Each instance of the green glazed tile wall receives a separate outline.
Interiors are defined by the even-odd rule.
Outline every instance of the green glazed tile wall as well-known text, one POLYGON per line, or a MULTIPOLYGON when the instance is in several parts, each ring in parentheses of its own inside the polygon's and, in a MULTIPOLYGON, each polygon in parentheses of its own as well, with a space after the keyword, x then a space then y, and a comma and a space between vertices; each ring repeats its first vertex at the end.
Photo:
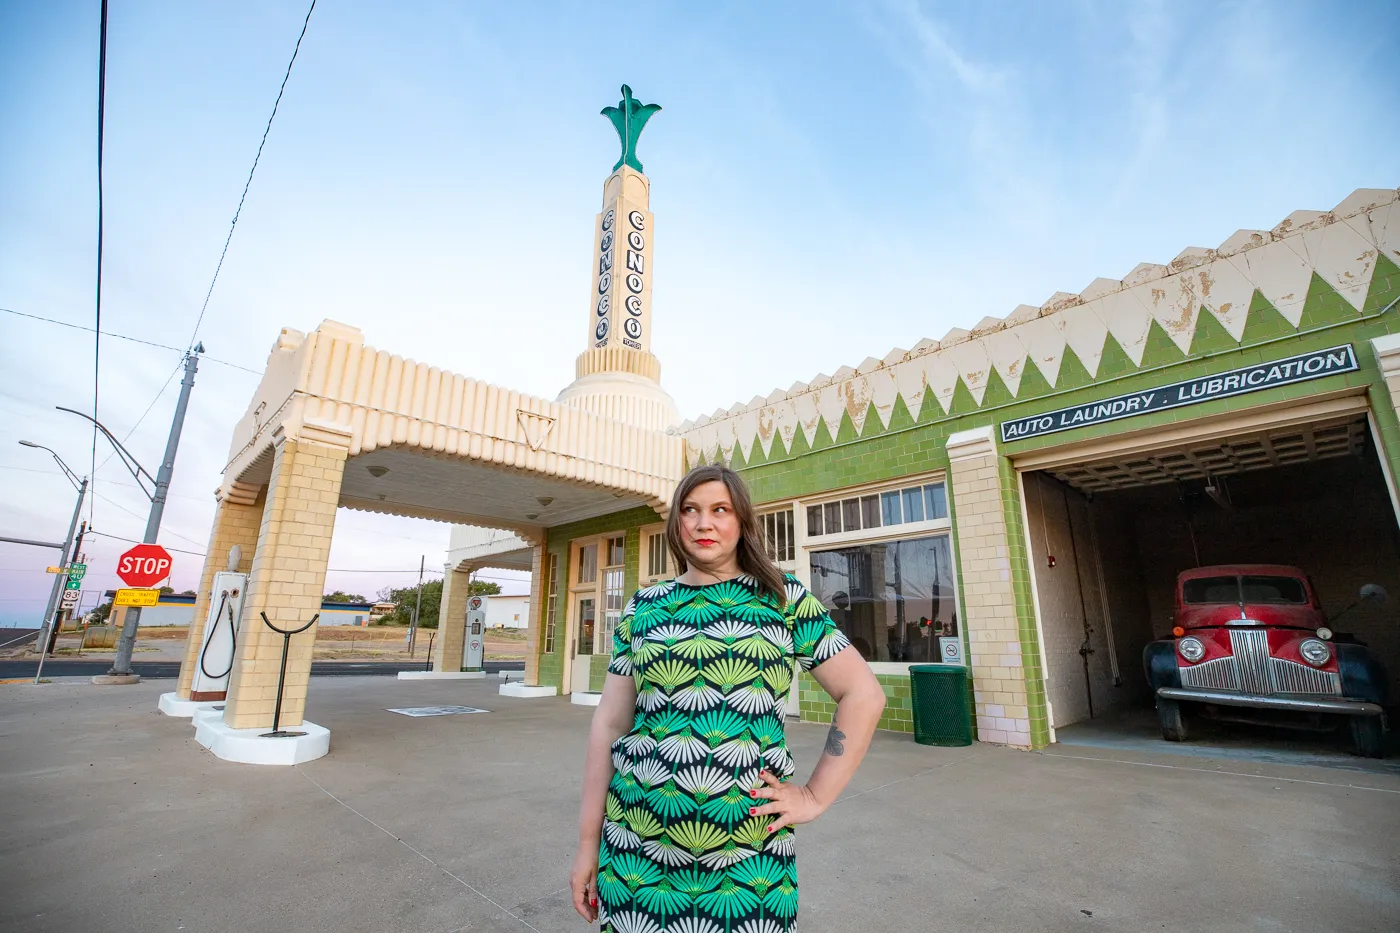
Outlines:
MULTIPOLYGON (((911 688, 908 674, 876 674, 886 696, 886 706, 877 725, 878 730, 913 733, 911 688)), ((836 710, 836 704, 808 672, 799 672, 797 683, 799 694, 799 719, 805 722, 830 723, 836 710)))
MULTIPOLYGON (((612 533, 626 533, 624 576, 624 593, 629 597, 636 588, 639 577, 640 527, 657 523, 660 517, 650 507, 636 507, 581 521, 547 529, 546 552, 557 556, 559 583, 554 651, 547 653, 542 650, 544 639, 540 637, 539 685, 553 686, 562 691, 562 676, 564 660, 567 653, 566 637, 567 582, 569 578, 569 543, 575 539, 612 533)), ((588 690, 599 691, 606 679, 607 655, 598 655, 591 662, 588 690)), ((547 608, 547 592, 536 611, 535 623, 543 627, 547 608)))

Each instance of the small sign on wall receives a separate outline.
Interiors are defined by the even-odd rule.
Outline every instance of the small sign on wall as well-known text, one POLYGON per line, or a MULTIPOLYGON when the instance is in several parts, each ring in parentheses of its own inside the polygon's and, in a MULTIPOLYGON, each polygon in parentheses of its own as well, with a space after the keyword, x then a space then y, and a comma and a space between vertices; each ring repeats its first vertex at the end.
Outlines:
POLYGON ((956 636, 950 637, 940 635, 939 640, 940 658, 943 663, 962 665, 964 662, 961 638, 956 636))

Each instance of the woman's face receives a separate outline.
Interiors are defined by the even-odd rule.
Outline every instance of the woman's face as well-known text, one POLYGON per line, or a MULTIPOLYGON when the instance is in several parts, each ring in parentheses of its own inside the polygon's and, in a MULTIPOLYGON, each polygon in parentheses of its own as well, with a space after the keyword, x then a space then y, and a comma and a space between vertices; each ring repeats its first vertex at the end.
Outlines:
POLYGON ((689 561, 699 569, 713 573, 734 572, 738 570, 736 553, 740 537, 740 524, 732 504, 729 490, 723 482, 711 481, 696 486, 681 504, 680 525, 682 542, 689 561))

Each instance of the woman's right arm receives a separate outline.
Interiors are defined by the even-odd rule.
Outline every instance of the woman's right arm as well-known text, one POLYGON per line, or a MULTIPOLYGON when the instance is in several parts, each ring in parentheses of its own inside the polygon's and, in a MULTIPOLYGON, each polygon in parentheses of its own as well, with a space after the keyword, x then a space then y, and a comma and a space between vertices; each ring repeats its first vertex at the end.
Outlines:
POLYGON ((609 673, 590 728, 585 762, 579 832, 579 844, 571 873, 571 890, 576 910, 590 923, 597 918, 596 880, 607 790, 614 772, 611 755, 611 746, 632 728, 636 704, 636 687, 632 677, 609 673))

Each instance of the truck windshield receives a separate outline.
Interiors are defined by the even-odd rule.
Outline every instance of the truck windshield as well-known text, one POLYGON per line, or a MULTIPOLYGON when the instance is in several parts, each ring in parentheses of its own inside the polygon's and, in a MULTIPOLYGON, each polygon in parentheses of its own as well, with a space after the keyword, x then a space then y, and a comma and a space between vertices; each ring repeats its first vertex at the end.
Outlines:
POLYGON ((1227 576, 1194 578, 1184 582, 1182 588, 1183 602, 1187 604, 1283 604, 1304 605, 1308 601, 1303 581, 1295 577, 1254 575, 1241 577, 1227 576))
POLYGON ((1307 604, 1306 592, 1302 581, 1293 577, 1269 576, 1244 576, 1241 581, 1245 603, 1298 604, 1307 604))
POLYGON ((1183 584, 1183 601, 1188 604, 1229 603, 1237 604, 1240 600, 1239 578, 1232 576, 1205 577, 1186 580, 1183 584))

